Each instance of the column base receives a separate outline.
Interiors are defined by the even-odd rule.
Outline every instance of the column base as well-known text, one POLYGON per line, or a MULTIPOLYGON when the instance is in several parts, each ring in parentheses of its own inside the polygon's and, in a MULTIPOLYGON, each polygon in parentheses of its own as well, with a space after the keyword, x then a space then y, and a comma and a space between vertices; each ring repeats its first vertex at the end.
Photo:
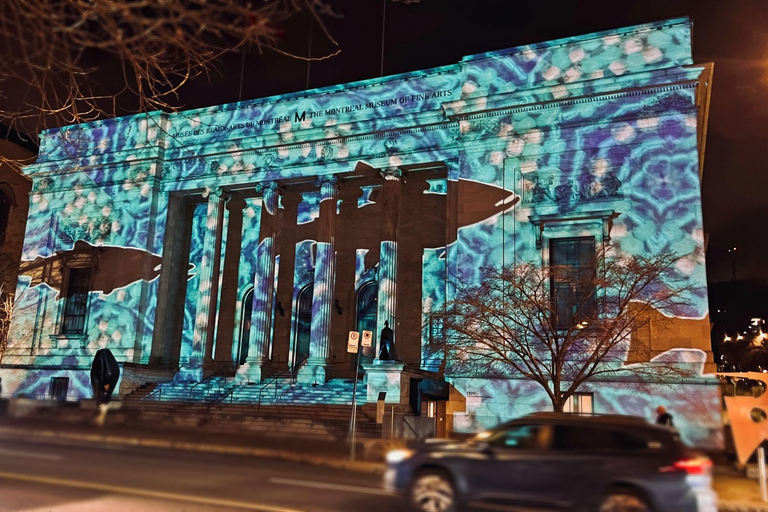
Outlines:
POLYGON ((246 363, 238 367, 236 374, 236 382, 243 384, 256 384, 262 382, 265 373, 264 363, 257 361, 246 361, 246 363))
POLYGON ((180 365, 179 370, 173 378, 173 383, 194 383, 202 381, 204 378, 204 366, 202 360, 191 360, 180 365))
POLYGON ((301 384, 317 385, 324 384, 327 380, 327 361, 323 360, 315 361, 309 359, 306 364, 298 369, 297 376, 297 382, 301 384))
POLYGON ((406 364, 395 361, 384 361, 377 359, 370 365, 362 365, 366 372, 367 390, 367 399, 368 403, 376 403, 380 392, 386 392, 385 403, 401 403, 405 404, 409 403, 410 375, 404 371, 406 364))

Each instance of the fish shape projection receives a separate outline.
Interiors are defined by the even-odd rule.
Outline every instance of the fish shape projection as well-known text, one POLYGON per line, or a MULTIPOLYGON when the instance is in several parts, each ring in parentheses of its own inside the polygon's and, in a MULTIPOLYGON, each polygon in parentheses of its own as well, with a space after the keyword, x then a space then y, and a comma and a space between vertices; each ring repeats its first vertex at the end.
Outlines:
POLYGON ((768 390, 768 375, 756 372, 741 372, 737 373, 717 373, 721 377, 729 377, 735 379, 745 379, 762 382, 764 391, 759 396, 728 396, 724 397, 725 402, 730 421, 735 446, 738 458, 741 464, 745 464, 754 452, 768 437, 768 395, 765 391, 768 390))
POLYGON ((31 281, 29 287, 35 287, 44 283, 57 291, 61 291, 64 277, 63 267, 94 267, 91 291, 99 291, 106 294, 140 280, 151 281, 159 275, 162 258, 147 251, 133 248, 110 246, 95 246, 83 241, 77 241, 72 250, 58 252, 46 258, 38 258, 29 262, 21 262, 20 275, 29 277, 31 281))

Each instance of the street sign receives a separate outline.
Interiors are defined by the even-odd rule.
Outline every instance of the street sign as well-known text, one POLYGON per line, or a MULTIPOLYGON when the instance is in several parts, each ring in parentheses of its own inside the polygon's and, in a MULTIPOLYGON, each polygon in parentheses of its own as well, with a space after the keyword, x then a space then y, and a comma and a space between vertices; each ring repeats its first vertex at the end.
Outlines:
POLYGON ((348 340, 347 353, 358 353, 358 349, 360 334, 356 331, 349 331, 348 340))
POLYGON ((371 347, 372 345, 372 339, 373 335, 372 331, 371 331, 366 330, 362 331, 362 340, 361 345, 364 347, 371 347))

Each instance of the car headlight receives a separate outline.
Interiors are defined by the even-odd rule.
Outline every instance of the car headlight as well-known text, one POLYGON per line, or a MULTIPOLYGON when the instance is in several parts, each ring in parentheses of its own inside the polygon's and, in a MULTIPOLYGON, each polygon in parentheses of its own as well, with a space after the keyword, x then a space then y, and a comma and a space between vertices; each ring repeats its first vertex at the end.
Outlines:
POLYGON ((477 434, 476 433, 475 440, 478 441, 483 441, 490 437, 493 433, 490 431, 484 431, 477 434))
POLYGON ((387 463, 392 464, 397 464, 404 461, 412 456, 414 452, 412 450, 404 449, 397 449, 388 452, 386 456, 387 463))

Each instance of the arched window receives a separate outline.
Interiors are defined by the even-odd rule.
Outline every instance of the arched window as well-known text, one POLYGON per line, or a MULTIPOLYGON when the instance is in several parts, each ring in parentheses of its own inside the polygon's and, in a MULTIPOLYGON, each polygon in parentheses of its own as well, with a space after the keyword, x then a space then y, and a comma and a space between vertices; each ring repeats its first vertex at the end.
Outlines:
POLYGON ((311 333, 312 315, 313 285, 307 285, 300 291, 297 302, 297 311, 294 344, 294 356, 293 363, 296 367, 303 362, 309 355, 311 333))
POLYGON ((249 347, 250 334, 252 318, 253 300, 254 293, 252 287, 246 294, 243 300, 241 309, 242 315, 242 321, 241 334, 237 360, 239 365, 245 364, 247 358, 249 347))
POLYGON ((374 280, 363 285, 357 293, 356 310, 356 330, 359 332, 366 330, 373 332, 374 342, 371 347, 363 347, 360 356, 360 364, 370 364, 373 360, 375 356, 375 341, 378 337, 377 330, 377 307, 378 285, 374 280))
POLYGON ((4 244, 8 225, 11 207, 13 203, 13 199, 10 190, 6 190, 4 189, 9 188, 7 184, 3 183, 0 186, 0 245, 4 244))

